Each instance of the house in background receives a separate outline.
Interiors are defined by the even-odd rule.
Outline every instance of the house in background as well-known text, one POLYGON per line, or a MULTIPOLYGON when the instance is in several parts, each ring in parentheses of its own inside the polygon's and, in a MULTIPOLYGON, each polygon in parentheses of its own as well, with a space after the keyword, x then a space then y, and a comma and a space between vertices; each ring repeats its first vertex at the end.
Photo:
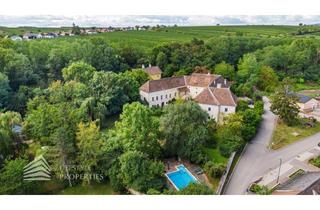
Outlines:
POLYGON ((20 36, 14 35, 15 36, 11 36, 10 39, 13 41, 22 41, 23 40, 20 36))
POLYGON ((192 99, 199 104, 202 109, 208 113, 209 117, 215 119, 217 122, 222 121, 224 116, 236 112, 237 100, 235 96, 231 91, 229 87, 230 86, 226 79, 219 75, 209 74, 194 73, 189 76, 172 77, 148 81, 140 87, 140 92, 141 100, 148 102, 150 107, 155 106, 162 107, 166 105, 171 101, 178 98, 187 99, 192 99))
POLYGON ((157 66, 151 66, 151 64, 148 65, 150 66, 146 68, 145 65, 142 65, 142 70, 146 72, 152 80, 156 80, 161 79, 161 75, 162 73, 161 69, 157 66))
POLYGON ((296 93, 295 95, 298 99, 297 104, 299 107, 301 112, 311 112, 318 108, 319 106, 319 102, 315 99, 305 95, 296 93))

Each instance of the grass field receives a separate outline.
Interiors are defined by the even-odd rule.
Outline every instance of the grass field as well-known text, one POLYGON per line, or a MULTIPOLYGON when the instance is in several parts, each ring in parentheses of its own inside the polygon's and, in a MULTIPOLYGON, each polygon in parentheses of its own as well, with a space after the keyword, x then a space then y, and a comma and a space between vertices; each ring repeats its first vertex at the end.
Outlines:
POLYGON ((275 132, 274 132, 271 144, 271 148, 275 150, 283 147, 290 144, 309 136, 313 135, 320 131, 320 123, 316 123, 314 127, 308 128, 310 127, 294 126, 288 126, 285 124, 281 122, 280 121, 277 125, 275 132), (294 133, 298 134, 299 135, 294 135, 294 133))
MULTIPOLYGON (((206 26, 170 27, 158 30, 136 31, 121 31, 91 35, 83 35, 82 38, 95 37, 102 37, 109 42, 112 46, 117 47, 123 45, 132 46, 146 50, 154 48, 155 46, 162 45, 165 43, 178 42, 187 42, 195 38, 207 40, 213 37, 222 36, 232 36, 237 35, 267 37, 280 36, 278 37, 288 36, 297 31, 298 27, 294 26, 250 25, 252 26, 206 26)), ((35 33, 53 31, 57 32, 65 28, 34 28, 28 27, 12 28, 0 27, 0 33, 9 35, 18 34, 23 34, 31 31, 35 33)), ((58 39, 74 39, 80 36, 74 37, 64 37, 58 39)))
POLYGON ((206 148, 205 151, 207 154, 209 158, 209 160, 217 163, 227 164, 228 160, 229 159, 221 155, 219 150, 217 149, 206 148))

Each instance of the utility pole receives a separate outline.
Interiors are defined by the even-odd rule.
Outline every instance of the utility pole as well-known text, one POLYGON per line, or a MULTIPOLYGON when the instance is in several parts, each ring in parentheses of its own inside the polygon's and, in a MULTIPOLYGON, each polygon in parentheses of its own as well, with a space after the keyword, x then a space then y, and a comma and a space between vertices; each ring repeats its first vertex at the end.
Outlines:
POLYGON ((277 185, 279 182, 280 172, 281 170, 282 160, 280 157, 280 162, 278 174, 277 179, 277 185))

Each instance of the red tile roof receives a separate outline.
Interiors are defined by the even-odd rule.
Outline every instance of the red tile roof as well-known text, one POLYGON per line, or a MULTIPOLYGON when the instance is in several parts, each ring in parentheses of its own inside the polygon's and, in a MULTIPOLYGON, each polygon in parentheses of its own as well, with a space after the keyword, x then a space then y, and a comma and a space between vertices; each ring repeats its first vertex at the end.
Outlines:
POLYGON ((177 77, 173 77, 165 78, 157 80, 150 80, 140 87, 140 90, 147 92, 152 92, 161 91, 174 88, 186 88, 187 85, 194 86, 203 87, 207 87, 198 95, 193 99, 197 102, 202 104, 219 105, 232 106, 236 106, 237 99, 228 87, 228 84, 224 84, 224 79, 220 75, 206 74, 193 73, 192 75, 188 76, 177 77), (216 82, 223 83, 222 88, 216 88, 216 82))
POLYGON ((216 105, 235 106, 236 106, 236 98, 232 93, 229 88, 205 88, 207 89, 203 90, 200 94, 196 96, 194 100, 199 103, 201 104, 216 105))
POLYGON ((150 80, 140 87, 140 91, 141 90, 145 92, 153 92, 165 90, 180 87, 185 86, 185 82, 184 77, 168 77, 170 78, 165 78, 157 80, 150 80))
POLYGON ((207 88, 204 90, 193 99, 198 103, 202 104, 215 105, 219 105, 219 102, 218 101, 214 96, 211 91, 207 88))
POLYGON ((209 74, 193 73, 192 75, 188 76, 186 76, 186 79, 187 85, 194 86, 203 87, 207 87, 213 83, 213 81, 220 77, 220 75, 209 74))
POLYGON ((162 73, 161 69, 157 66, 151 66, 153 67, 148 67, 143 69, 145 72, 152 75, 157 74, 161 74, 162 73))

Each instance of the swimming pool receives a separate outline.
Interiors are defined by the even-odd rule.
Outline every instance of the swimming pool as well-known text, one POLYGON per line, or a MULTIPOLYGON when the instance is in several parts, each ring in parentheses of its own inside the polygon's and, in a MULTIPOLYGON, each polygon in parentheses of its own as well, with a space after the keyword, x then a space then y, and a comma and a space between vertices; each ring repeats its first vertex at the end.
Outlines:
POLYGON ((176 167, 177 169, 177 170, 172 172, 166 173, 166 175, 169 180, 177 190, 181 190, 188 186, 191 183, 195 183, 199 181, 190 173, 190 172, 184 165, 180 165, 176 167))

